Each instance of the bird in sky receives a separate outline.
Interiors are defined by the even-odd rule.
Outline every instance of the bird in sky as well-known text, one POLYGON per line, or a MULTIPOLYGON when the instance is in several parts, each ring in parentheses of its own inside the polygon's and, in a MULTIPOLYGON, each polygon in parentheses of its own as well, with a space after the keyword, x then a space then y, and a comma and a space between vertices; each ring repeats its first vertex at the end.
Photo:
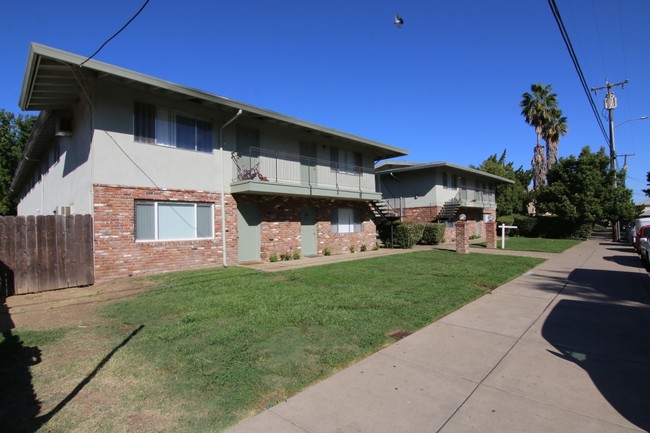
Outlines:
POLYGON ((394 22, 398 29, 403 25, 404 21, 398 14, 399 13, 395 13, 394 22))

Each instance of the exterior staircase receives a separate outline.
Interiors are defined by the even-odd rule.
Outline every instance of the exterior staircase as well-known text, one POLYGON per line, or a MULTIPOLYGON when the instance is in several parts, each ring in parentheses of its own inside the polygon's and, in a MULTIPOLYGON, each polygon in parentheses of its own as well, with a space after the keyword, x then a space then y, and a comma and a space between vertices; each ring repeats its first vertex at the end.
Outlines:
POLYGON ((375 200, 367 202, 372 212, 375 219, 382 222, 389 221, 395 221, 401 218, 400 213, 391 207, 387 201, 383 200, 375 200))
POLYGON ((449 220, 455 217, 460 207, 460 199, 452 199, 452 200, 445 202, 441 210, 436 218, 439 221, 449 220))

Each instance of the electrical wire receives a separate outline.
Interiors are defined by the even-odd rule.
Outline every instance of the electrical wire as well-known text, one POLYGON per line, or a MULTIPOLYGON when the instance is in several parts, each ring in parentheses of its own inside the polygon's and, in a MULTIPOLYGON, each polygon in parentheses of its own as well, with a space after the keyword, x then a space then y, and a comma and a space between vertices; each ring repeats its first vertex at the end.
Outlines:
POLYGON ((606 142, 609 143, 609 138, 592 96, 591 94, 578 60, 563 22, 558 8, 554 0, 548 0, 548 2, 559 29, 577 73, 582 86, 589 103, 606 142))
POLYGON ((81 67, 90 60, 102 50, 108 43, 122 32, 138 15, 142 12, 149 2, 151 0, 146 0, 144 3, 136 13, 136 14, 132 16, 127 23, 122 26, 119 30, 108 39, 90 56, 79 65, 81 67))

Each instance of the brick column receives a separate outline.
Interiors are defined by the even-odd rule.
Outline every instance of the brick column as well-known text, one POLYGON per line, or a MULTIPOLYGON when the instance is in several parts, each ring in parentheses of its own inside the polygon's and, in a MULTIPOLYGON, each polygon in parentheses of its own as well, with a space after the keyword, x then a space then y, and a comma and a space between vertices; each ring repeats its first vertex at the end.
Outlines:
POLYGON ((456 252, 460 253, 469 254, 469 239, 467 227, 467 221, 458 221, 456 224, 456 252))
POLYGON ((497 229, 496 221, 489 221, 485 223, 486 231, 486 243, 488 249, 497 249, 497 234, 496 227, 497 229))

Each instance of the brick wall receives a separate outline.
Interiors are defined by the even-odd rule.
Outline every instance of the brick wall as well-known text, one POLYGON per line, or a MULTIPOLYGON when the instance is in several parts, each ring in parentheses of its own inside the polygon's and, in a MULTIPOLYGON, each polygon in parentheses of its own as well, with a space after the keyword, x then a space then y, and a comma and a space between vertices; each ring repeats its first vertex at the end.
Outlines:
POLYGON ((442 208, 441 206, 427 206, 423 207, 405 208, 404 211, 402 221, 407 222, 426 223, 430 223, 434 221, 442 208))
MULTIPOLYGON (((192 269, 222 266, 223 250, 221 231, 221 211, 219 194, 199 191, 177 190, 162 190, 150 188, 139 188, 110 185, 94 185, 94 229, 95 275, 96 281, 129 276, 156 274, 186 269, 192 269), (206 202, 213 203, 214 229, 214 239, 180 241, 135 241, 135 200, 206 202)), ((228 194, 225 198, 226 204, 227 252, 228 263, 237 263, 237 214, 235 201, 228 194)))
POLYGON ((366 202, 303 198, 284 196, 270 196, 238 194, 234 199, 239 203, 255 203, 259 205, 261 220, 260 232, 261 236, 261 258, 266 262, 274 251, 278 255, 301 250, 301 207, 306 206, 314 207, 316 211, 317 229, 317 244, 318 254, 322 256, 324 247, 330 247, 332 254, 345 253, 350 253, 349 249, 352 244, 358 253, 364 244, 368 249, 372 249, 376 241, 376 227, 372 220, 370 210, 366 202), (349 207, 362 209, 362 231, 358 233, 331 233, 331 211, 340 207, 349 207))

